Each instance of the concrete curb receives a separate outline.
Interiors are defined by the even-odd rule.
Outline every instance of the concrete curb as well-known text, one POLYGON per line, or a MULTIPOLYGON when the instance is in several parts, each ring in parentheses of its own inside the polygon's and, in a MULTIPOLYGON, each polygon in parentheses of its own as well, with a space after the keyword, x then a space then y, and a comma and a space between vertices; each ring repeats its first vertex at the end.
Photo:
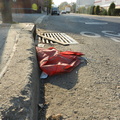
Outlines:
MULTIPOLYGON (((13 48, 12 52, 8 61, 6 65, 2 71, 1 76, 1 81, 5 81, 8 77, 9 76, 9 80, 11 80, 16 84, 20 84, 18 85, 22 87, 18 89, 16 88, 17 92, 16 96, 15 93, 16 91, 12 91, 12 94, 8 95, 7 101, 5 98, 6 104, 2 103, 3 105, 2 107, 7 109, 2 111, 2 117, 3 119, 7 119, 9 118, 13 120, 18 119, 18 116, 20 120, 21 119, 25 118, 27 120, 37 120, 37 102, 38 104, 37 95, 38 91, 37 90, 39 86, 38 87, 38 83, 39 75, 38 70, 36 62, 37 61, 35 53, 34 41, 33 36, 33 31, 35 31, 35 25, 33 24, 16 24, 18 25, 13 25, 13 29, 15 27, 25 26, 25 27, 21 29, 20 33, 19 33, 13 48), (17 116, 14 116, 13 112, 8 110, 11 109, 18 109, 18 105, 22 107, 19 107, 19 110, 23 109, 24 110, 24 114, 22 116, 19 114, 21 113, 16 111, 17 116), (9 107, 11 106, 8 105, 11 100, 11 97, 12 99, 14 95, 13 106, 9 107), (25 100, 20 100, 21 97, 19 96, 25 97, 23 98, 27 99, 27 105, 25 100), (17 103, 16 99, 20 101, 17 103), (26 92, 26 94, 22 94, 25 92, 26 92), (6 113, 6 111, 9 111, 9 112, 6 113), (36 71, 34 74, 34 70, 36 71), (21 62, 22 60, 22 64, 21 62), (22 47, 23 46, 25 47, 22 47)), ((14 89, 17 85, 16 86, 9 84, 9 86, 10 90, 14 89)), ((7 94, 6 92, 3 94, 7 94)), ((3 96, 4 98, 4 95, 3 96)))
MULTIPOLYGON (((39 74, 39 67, 37 61, 36 52, 35 48, 34 37, 36 26, 35 24, 29 23, 21 23, 19 24, 15 24, 10 28, 14 29, 16 28, 20 29, 19 35, 18 33, 16 36, 16 38, 14 46, 9 59, 6 65, 2 71, 0 75, 1 83, 7 81, 9 75, 9 80, 13 80, 11 81, 13 82, 9 81, 11 83, 6 86, 8 86, 8 91, 11 91, 12 93, 13 94, 8 94, 7 91, 4 91, 4 87, 2 88, 1 86, 1 90, 3 90, 3 96, 2 101, 6 101, 0 105, 1 110, 0 111, 0 118, 3 119, 8 119, 15 120, 19 119, 24 120, 38 120, 38 107, 40 95, 39 92, 39 79, 40 81, 39 74), (5 95, 7 95, 7 98, 4 96, 5 95), (13 110, 16 110, 14 113, 13 110), (15 83, 15 85, 13 84, 12 83, 15 83), (22 112, 22 116, 21 114, 22 112)), ((45 14, 41 19, 41 17, 35 22, 40 24, 45 16, 45 14)))
POLYGON ((40 24, 46 15, 44 15, 40 17, 35 21, 35 24, 40 24))

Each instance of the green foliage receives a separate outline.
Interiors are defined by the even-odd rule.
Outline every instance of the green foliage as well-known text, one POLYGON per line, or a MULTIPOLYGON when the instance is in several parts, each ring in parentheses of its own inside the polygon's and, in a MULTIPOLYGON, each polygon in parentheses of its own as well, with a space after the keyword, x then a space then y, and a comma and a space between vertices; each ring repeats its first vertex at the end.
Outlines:
POLYGON ((115 15, 115 6, 114 2, 112 2, 109 7, 108 11, 108 15, 112 16, 115 15))
POLYGON ((61 10, 64 10, 65 8, 68 4, 67 2, 62 2, 59 6, 60 11, 61 10))
POLYGON ((71 8, 71 10, 74 14, 76 11, 76 3, 73 2, 71 8))
POLYGON ((96 5, 94 8, 94 14, 96 14, 96 5))
POLYGON ((110 6, 111 9, 115 9, 115 5, 113 1, 110 6))
POLYGON ((91 14, 95 15, 94 14, 94 12, 95 6, 91 6, 91 14))
POLYGON ((100 11, 100 6, 97 6, 96 9, 96 14, 99 15, 100 11))
POLYGON ((95 6, 94 9, 94 14, 99 15, 100 13, 100 6, 98 5, 99 6, 95 6))
POLYGON ((91 14, 91 7, 89 7, 85 10, 87 10, 87 14, 91 14))
POLYGON ((85 7, 82 7, 78 8, 78 13, 85 13, 86 14, 87 13, 87 9, 85 7))
POLYGON ((89 6, 88 8, 82 7, 78 8, 78 12, 77 10, 78 13, 89 14, 94 14, 94 10, 95 6, 89 6))
POLYGON ((103 8, 102 8, 100 12, 100 15, 107 15, 107 10, 103 8))
POLYGON ((115 14, 116 16, 120 16, 120 9, 115 9, 115 14))
POLYGON ((44 6, 49 8, 50 9, 51 9, 53 2, 52 1, 54 0, 44 0, 45 5, 44 6))
POLYGON ((87 9, 87 14, 94 14, 94 7, 96 6, 89 6, 87 9))
POLYGON ((112 5, 109 6, 108 12, 107 10, 103 8, 98 5, 99 6, 91 6, 87 8, 83 7, 78 8, 77 14, 78 13, 88 14, 92 14, 95 15, 93 14, 100 15, 115 15, 120 16, 120 9, 115 9, 115 5, 114 2, 110 4, 112 5))

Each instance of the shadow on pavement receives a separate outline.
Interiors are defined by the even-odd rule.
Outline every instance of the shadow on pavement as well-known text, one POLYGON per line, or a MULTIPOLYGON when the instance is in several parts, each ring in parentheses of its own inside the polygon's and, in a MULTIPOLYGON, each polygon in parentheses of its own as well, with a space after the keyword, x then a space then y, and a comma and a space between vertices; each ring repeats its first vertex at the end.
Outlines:
MULTIPOLYGON (((46 103, 45 102, 45 88, 44 84, 48 83, 54 85, 58 86, 64 89, 70 90, 71 89, 76 85, 78 78, 78 72, 80 68, 85 66, 87 65, 87 61, 84 61, 84 62, 77 66, 72 72, 68 73, 60 74, 61 75, 56 75, 49 77, 46 79, 41 79, 41 82, 44 82, 42 83, 43 87, 42 90, 44 90, 43 93, 44 101, 42 101, 44 106, 44 107, 39 110, 41 110, 39 115, 41 116, 40 119, 41 120, 47 119, 46 118, 46 112, 49 106, 49 102, 48 104, 46 103)), ((62 120, 62 118, 60 119, 62 120)))
MULTIPOLYGON (((10 101, 13 105, 8 109, 5 111, 3 111, 1 112, 3 117, 2 116, 2 120, 19 120, 21 117, 23 120, 28 119, 26 115, 30 110, 28 112, 28 109, 24 109, 28 106, 30 106, 30 104, 29 100, 26 100, 26 98, 22 96, 20 97, 15 97, 10 100, 10 101)), ((24 92, 23 90, 22 92, 24 92)))
POLYGON ((85 60, 84 62, 77 66, 74 70, 69 73, 64 73, 62 74, 49 77, 43 81, 45 82, 43 83, 49 83, 60 87, 68 90, 73 88, 76 84, 78 79, 78 72, 80 68, 86 66, 87 64, 87 63, 85 60))

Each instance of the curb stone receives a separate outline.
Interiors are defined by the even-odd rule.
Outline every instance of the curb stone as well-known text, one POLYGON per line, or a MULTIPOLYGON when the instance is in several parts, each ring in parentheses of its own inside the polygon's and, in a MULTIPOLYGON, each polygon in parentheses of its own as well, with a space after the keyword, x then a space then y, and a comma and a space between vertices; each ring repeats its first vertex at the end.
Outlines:
POLYGON ((37 120, 37 114, 38 110, 37 106, 39 99, 38 99, 39 94, 38 91, 39 93, 38 87, 39 89, 39 75, 38 66, 36 62, 37 61, 35 49, 33 35, 34 30, 35 32, 35 25, 33 24, 29 24, 21 23, 19 24, 11 26, 13 27, 13 29, 21 26, 26 26, 24 28, 22 27, 22 28, 16 41, 9 59, 5 67, 1 76, 1 80, 0 89, 2 98, 1 99, 2 103, 0 107, 1 109, 1 118, 3 119, 18 120, 37 120))
MULTIPOLYGON (((21 23, 17 24, 14 24, 9 28, 14 30, 15 29, 20 30, 16 36, 16 39, 13 46, 14 46, 9 59, 1 74, 0 75, 1 79, 0 84, 0 92, 1 90, 0 101, 1 105, 0 106, 0 119, 20 120, 38 120, 38 105, 40 96, 39 92, 39 75, 40 71, 38 65, 36 56, 35 43, 35 34, 36 25, 31 23, 21 23)), ((43 15, 38 18, 35 23, 40 24, 46 15, 43 15)))

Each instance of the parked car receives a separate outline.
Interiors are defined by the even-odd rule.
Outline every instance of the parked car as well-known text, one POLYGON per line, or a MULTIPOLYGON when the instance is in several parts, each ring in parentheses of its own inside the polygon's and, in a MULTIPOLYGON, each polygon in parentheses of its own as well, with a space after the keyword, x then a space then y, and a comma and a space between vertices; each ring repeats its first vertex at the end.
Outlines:
POLYGON ((53 7, 51 10, 51 15, 60 15, 60 12, 58 7, 53 7))
POLYGON ((66 12, 67 11, 63 10, 62 9, 61 14, 66 14, 66 12))

